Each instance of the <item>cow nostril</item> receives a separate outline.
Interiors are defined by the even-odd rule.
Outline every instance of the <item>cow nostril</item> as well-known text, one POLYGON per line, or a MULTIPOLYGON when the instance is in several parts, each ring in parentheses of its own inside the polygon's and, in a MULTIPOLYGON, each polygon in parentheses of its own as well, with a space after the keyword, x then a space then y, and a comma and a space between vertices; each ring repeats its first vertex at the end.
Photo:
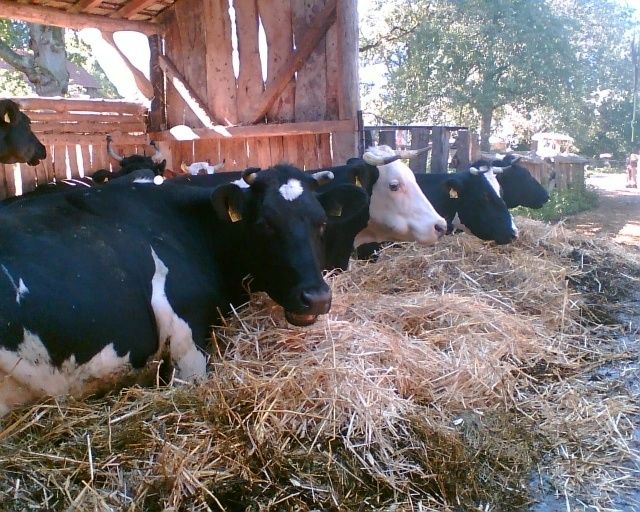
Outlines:
POLYGON ((446 223, 439 223, 435 224, 435 229, 438 234, 438 237, 441 237, 446 234, 447 230, 447 226, 446 223))
POLYGON ((303 290, 301 293, 301 302, 312 312, 322 314, 327 311, 330 306, 332 297, 331 289, 327 288, 328 289, 303 290))

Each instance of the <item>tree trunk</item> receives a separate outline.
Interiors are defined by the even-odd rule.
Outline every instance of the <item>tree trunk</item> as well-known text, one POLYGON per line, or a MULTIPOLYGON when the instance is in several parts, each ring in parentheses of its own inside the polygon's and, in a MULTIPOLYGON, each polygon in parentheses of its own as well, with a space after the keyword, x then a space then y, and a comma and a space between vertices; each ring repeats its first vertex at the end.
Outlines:
POLYGON ((487 108, 480 111, 481 118, 480 147, 481 151, 488 152, 490 151, 490 143, 489 139, 491 134, 492 110, 491 108, 487 108))
POLYGON ((29 28, 31 38, 30 47, 34 54, 34 60, 33 73, 27 75, 34 86, 39 96, 49 96, 64 95, 68 92, 69 76, 66 65, 67 61, 64 37, 64 29, 37 24, 31 24, 29 28))
POLYGON ((29 24, 30 42, 30 48, 34 55, 18 53, 3 41, 0 41, 0 57, 17 70, 23 72, 35 89, 36 93, 41 96, 61 96, 67 93, 69 81, 69 74, 66 67, 67 60, 64 39, 64 29, 36 24, 29 24))

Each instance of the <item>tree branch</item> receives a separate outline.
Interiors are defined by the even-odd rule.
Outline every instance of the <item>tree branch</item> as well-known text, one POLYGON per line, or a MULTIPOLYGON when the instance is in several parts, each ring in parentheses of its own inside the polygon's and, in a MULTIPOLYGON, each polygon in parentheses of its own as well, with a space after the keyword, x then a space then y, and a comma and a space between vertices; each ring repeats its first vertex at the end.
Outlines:
POLYGON ((391 28, 387 35, 382 36, 376 41, 370 44, 364 45, 359 48, 359 52, 362 53, 375 49, 379 47, 384 43, 391 43, 396 42, 400 40, 406 36, 412 33, 419 27, 420 23, 416 23, 415 25, 407 29, 400 27, 395 26, 391 28))
POLYGON ((16 52, 5 43, 4 41, 0 40, 0 57, 8 64, 14 68, 28 75, 33 69, 35 62, 35 60, 33 56, 29 54, 22 55, 16 52))

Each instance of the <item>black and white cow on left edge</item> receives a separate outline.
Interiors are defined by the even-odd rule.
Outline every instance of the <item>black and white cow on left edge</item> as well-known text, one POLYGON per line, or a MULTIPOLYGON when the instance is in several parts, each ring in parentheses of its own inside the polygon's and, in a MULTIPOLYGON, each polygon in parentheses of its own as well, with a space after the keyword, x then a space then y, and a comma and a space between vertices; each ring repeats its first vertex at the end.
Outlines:
POLYGON ((231 183, 212 189, 169 184, 123 184, 42 196, 38 201, 11 204, 0 211, 0 414, 43 396, 82 395, 112 388, 117 380, 146 368, 151 360, 168 359, 180 379, 191 381, 205 374, 207 358, 205 344, 211 326, 218 318, 218 310, 246 301, 245 276, 251 274, 250 290, 265 290, 284 310, 288 322, 306 326, 330 310, 331 292, 321 275, 321 242, 328 215, 313 190, 329 175, 311 176, 289 166, 279 166, 246 176, 251 187, 244 190, 231 183))
POLYGON ((0 163, 10 164, 17 163, 26 163, 32 166, 37 165, 42 159, 46 158, 46 148, 31 130, 31 120, 27 115, 20 111, 19 105, 10 99, 0 99, 0 163))

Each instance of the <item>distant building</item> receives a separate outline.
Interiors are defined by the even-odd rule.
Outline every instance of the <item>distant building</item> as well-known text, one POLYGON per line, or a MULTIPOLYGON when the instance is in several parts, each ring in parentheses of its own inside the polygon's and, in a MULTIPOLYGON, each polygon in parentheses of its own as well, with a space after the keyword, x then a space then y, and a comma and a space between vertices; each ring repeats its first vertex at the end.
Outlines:
POLYGON ((532 138, 532 150, 541 157, 552 157, 562 153, 570 153, 573 148, 574 139, 568 135, 552 132, 541 132, 533 135, 532 138))

